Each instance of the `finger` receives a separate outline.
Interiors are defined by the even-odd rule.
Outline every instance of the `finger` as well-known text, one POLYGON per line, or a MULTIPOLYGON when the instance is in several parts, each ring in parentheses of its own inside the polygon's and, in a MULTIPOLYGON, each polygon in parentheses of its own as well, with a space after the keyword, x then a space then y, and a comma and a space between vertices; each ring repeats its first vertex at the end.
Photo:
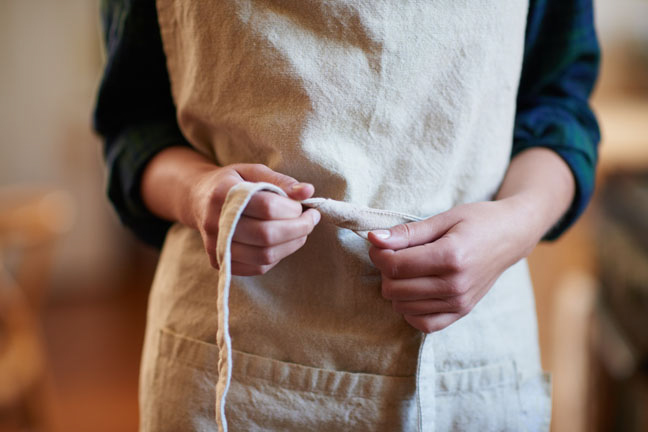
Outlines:
POLYGON ((262 164, 241 164, 232 166, 244 180, 252 182, 265 182, 275 184, 284 190, 290 198, 300 201, 308 198, 313 195, 314 191, 313 185, 306 183, 301 183, 292 177, 277 172, 262 164))
POLYGON ((239 276, 251 276, 262 275, 266 273, 275 266, 273 265, 258 265, 243 263, 235 262, 231 262, 231 274, 239 276))
POLYGON ((298 250, 305 244, 307 237, 303 237, 280 244, 276 246, 266 247, 252 246, 234 242, 231 246, 231 256, 232 261, 249 264, 258 265, 266 265, 275 264, 284 258, 298 250))
POLYGON ((266 247, 276 245, 308 235, 320 219, 320 213, 313 209, 309 209, 303 213, 298 218, 281 220, 271 220, 267 221, 243 216, 239 222, 233 237, 233 241, 249 245, 266 247))
POLYGON ((455 312, 455 306, 453 303, 443 299, 429 299, 431 300, 409 301, 393 301, 392 306, 394 311, 402 314, 413 315, 425 315, 443 313, 451 313, 455 312))
POLYGON ((385 299, 401 301, 411 301, 435 299, 451 297, 456 295, 453 286, 448 283, 445 279, 435 276, 431 276, 407 279, 392 279, 383 275, 382 280, 382 295, 385 299))
POLYGON ((460 314, 450 313, 439 313, 441 314, 421 315, 404 315, 404 318, 409 324, 425 333, 431 333, 442 330, 461 318, 460 314))
POLYGON ((266 191, 262 191, 253 195, 245 209, 243 214, 250 217, 266 220, 281 219, 293 219, 299 217, 302 212, 302 207, 300 203, 289 198, 283 197, 275 193, 266 191))
POLYGON ((368 236, 369 241, 378 248, 397 250, 433 242, 438 239, 455 225, 459 221, 452 217, 451 210, 421 221, 397 225, 388 230, 378 230, 370 232, 368 236))
POLYGON ((311 197, 314 193, 314 188, 313 184, 301 182, 291 187, 290 191, 287 191, 289 197, 295 200, 300 201, 304 200, 311 197))
POLYGON ((370 248, 369 254, 372 261, 377 268, 389 278, 396 279, 412 278, 437 275, 438 276, 458 271, 465 265, 465 259, 450 237, 443 237, 435 242, 396 251, 388 249, 380 249, 374 246, 370 248))

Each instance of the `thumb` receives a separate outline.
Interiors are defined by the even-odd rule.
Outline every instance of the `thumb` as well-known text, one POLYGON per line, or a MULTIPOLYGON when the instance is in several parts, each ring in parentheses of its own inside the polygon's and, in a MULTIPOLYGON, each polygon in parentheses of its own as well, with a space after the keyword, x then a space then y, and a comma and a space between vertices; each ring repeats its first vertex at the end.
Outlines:
POLYGON ((457 222, 446 212, 421 221, 397 225, 387 230, 377 230, 371 231, 368 235, 368 239, 374 246, 384 249, 398 250, 421 245, 433 242, 442 236, 454 226, 457 222))
POLYGON ((312 196, 314 192, 314 186, 308 183, 303 183, 298 181, 292 177, 277 172, 262 164, 242 164, 234 168, 245 181, 254 182, 265 182, 273 184, 281 188, 291 198, 298 201, 306 199, 312 196))

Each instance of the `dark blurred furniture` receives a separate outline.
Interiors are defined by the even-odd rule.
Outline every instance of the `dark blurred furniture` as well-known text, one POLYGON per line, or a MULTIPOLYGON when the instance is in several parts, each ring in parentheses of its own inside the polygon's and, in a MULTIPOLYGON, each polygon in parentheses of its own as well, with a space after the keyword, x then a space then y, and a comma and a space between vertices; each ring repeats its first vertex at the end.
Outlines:
POLYGON ((591 336, 591 388, 589 392, 590 423, 588 430, 601 431, 648 432, 648 172, 619 172, 608 176, 598 201, 597 248, 600 287, 597 304, 594 312, 591 336))

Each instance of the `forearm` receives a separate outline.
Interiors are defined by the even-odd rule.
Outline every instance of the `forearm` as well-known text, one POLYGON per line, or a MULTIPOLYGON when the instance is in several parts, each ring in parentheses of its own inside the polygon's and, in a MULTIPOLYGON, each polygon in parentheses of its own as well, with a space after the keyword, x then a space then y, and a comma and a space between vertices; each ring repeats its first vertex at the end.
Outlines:
POLYGON ((529 235, 529 247, 533 247, 558 221, 565 213, 571 205, 575 191, 575 181, 570 169, 566 162, 554 151, 539 147, 526 150, 513 157, 499 191, 496 196, 496 200, 508 203, 529 235))
POLYGON ((179 222, 191 227, 197 228, 190 201, 192 187, 196 185, 199 177, 219 167, 191 148, 185 147, 170 147, 157 154, 147 165, 142 175, 141 188, 142 199, 149 210, 157 216, 170 221, 179 222))

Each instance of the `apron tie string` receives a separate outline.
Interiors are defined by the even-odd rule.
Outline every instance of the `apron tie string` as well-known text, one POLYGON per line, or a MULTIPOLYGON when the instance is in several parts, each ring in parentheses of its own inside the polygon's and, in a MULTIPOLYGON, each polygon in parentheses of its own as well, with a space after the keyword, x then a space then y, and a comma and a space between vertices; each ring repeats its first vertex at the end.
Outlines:
MULTIPOLYGON (((217 258, 219 266, 218 293, 217 305, 218 315, 217 345, 219 349, 218 378, 216 389, 216 419, 220 432, 227 432, 227 422, 225 414, 225 403, 232 377, 232 344, 229 329, 229 297, 231 282, 231 244, 236 227, 245 208, 254 194, 260 191, 270 191, 286 197, 286 193, 278 186, 268 183, 241 182, 230 189, 227 195, 220 215, 217 248, 217 258)), ((370 231, 381 229, 388 229, 398 224, 423 220, 421 218, 407 214, 371 208, 325 198, 311 198, 300 202, 306 207, 317 209, 322 215, 323 220, 339 227, 349 229, 365 239, 370 231)), ((420 380, 422 366, 420 361, 427 339, 424 334, 423 341, 419 350, 416 383, 417 389, 416 393, 419 431, 423 431, 423 424, 431 428, 434 420, 426 418, 424 422, 419 389, 421 385, 420 380)), ((429 404, 434 403, 433 399, 426 404, 426 412, 435 412, 429 404)))

